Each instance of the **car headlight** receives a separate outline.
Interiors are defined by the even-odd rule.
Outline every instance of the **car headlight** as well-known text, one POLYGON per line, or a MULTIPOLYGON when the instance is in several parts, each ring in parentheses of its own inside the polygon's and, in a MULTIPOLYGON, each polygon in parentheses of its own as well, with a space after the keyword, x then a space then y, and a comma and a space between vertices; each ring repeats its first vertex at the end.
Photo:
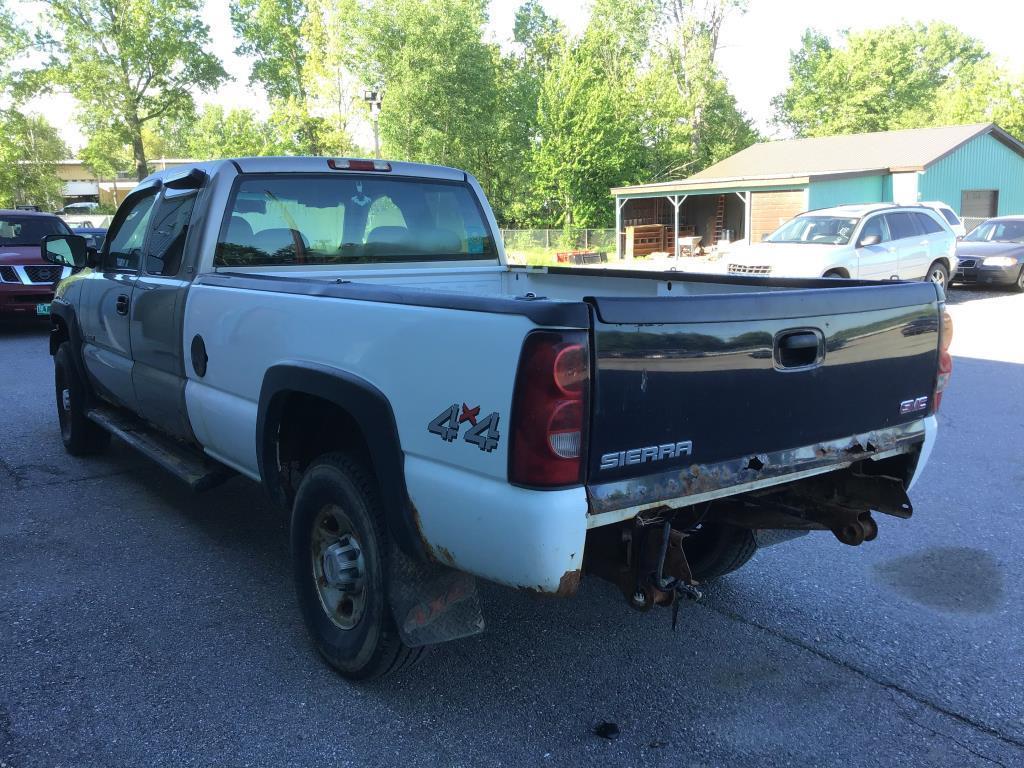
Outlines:
POLYGON ((983 259, 982 264, 985 266, 1009 267, 1017 264, 1017 260, 1015 257, 1003 256, 991 256, 983 259))

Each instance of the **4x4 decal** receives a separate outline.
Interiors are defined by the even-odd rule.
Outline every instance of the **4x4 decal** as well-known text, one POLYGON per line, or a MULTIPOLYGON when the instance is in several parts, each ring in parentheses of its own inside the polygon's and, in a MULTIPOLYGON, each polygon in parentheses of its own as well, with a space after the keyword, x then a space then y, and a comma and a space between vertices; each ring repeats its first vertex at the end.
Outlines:
POLYGON ((476 445, 481 451, 490 452, 497 448, 500 437, 498 430, 499 415, 496 411, 483 418, 478 418, 481 410, 480 406, 470 407, 464 401, 460 410, 458 403, 454 403, 443 411, 428 424, 428 431, 441 437, 445 442, 452 442, 458 437, 463 422, 471 425, 464 435, 464 441, 476 445))

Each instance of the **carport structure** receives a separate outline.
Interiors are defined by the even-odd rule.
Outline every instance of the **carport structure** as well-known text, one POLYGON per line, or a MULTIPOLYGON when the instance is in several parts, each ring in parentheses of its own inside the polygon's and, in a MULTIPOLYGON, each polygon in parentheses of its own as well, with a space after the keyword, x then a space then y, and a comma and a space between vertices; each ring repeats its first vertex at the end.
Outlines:
POLYGON ((748 242, 774 230, 780 223, 806 208, 807 176, 791 176, 769 179, 690 179, 617 188, 610 190, 615 199, 617 242, 617 256, 642 256, 655 252, 666 252, 678 257, 685 247, 686 238, 699 237, 702 247, 714 246, 723 240, 748 242))

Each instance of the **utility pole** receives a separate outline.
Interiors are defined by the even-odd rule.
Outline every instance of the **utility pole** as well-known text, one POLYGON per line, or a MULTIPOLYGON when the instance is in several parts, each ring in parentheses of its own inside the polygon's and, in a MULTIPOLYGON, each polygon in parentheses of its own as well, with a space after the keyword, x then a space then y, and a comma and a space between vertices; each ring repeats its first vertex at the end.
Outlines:
POLYGON ((369 104, 373 126, 375 157, 381 159, 379 136, 379 118, 382 102, 382 95, 379 87, 377 88, 364 90, 363 95, 364 100, 369 104))

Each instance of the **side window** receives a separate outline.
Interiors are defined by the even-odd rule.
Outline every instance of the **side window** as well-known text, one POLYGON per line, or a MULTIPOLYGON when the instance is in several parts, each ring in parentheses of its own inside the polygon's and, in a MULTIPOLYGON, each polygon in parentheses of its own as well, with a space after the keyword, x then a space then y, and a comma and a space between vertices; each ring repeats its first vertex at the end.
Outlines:
POLYGON ((155 209, 152 232, 148 243, 144 270, 149 274, 170 276, 176 275, 180 266, 190 218, 197 195, 192 193, 170 197, 165 195, 155 209))
POLYGON ((886 214, 885 218, 888 224, 891 234, 892 240, 899 240, 914 237, 921 234, 911 213, 901 212, 899 213, 886 214))
POLYGON ((156 198, 155 194, 149 194, 132 202, 129 211, 109 238, 109 248, 104 259, 104 269, 110 271, 134 271, 138 269, 141 251, 144 244, 148 224, 156 198))
POLYGON ((943 227, 930 216, 927 213, 919 213, 911 214, 915 217, 920 228, 925 234, 931 234, 944 232, 943 227))
POLYGON ((890 240, 889 231, 883 216, 873 216, 866 221, 858 239, 862 239, 870 235, 877 235, 880 243, 890 240))
POLYGON ((939 208, 938 210, 941 214, 947 221, 951 226, 957 226, 961 223, 954 212, 950 209, 946 208, 939 208))

